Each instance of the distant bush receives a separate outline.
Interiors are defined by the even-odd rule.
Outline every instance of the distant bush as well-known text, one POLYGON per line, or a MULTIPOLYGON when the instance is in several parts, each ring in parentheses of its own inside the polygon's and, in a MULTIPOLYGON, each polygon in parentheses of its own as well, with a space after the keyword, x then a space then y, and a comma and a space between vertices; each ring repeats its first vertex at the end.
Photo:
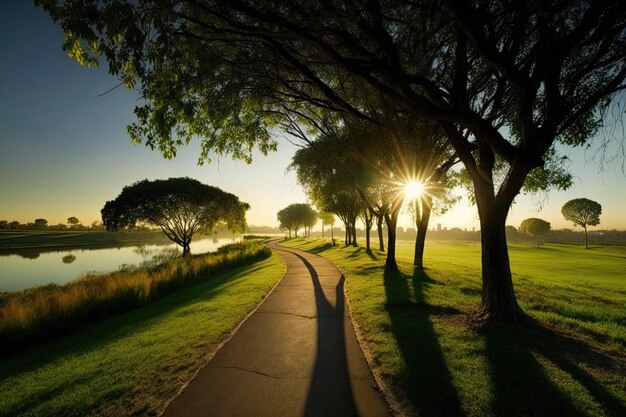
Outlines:
POLYGON ((26 345, 50 339, 64 335, 89 323, 145 305, 167 294, 197 282, 206 280, 223 272, 267 258, 271 255, 271 250, 256 241, 244 241, 224 246, 213 253, 192 256, 187 259, 177 258, 156 267, 145 267, 99 275, 90 275, 61 286, 53 284, 17 292, 2 293, 0 297, 0 353, 11 353, 26 345))
POLYGON ((270 239, 277 236, 261 235, 244 235, 243 238, 245 240, 265 240, 270 239))

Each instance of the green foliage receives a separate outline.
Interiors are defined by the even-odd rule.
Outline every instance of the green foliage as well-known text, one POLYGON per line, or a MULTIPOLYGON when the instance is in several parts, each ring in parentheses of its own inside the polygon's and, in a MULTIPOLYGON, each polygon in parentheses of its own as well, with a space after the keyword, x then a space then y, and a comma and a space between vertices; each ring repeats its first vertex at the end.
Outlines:
MULTIPOLYGON (((51 285, 29 289, 22 292, 6 293, 0 296, 0 338, 4 341, 0 350, 4 353, 15 352, 29 344, 59 337, 86 325, 147 304, 184 287, 209 279, 234 268, 264 259, 271 255, 271 250, 256 241, 245 241, 221 247, 216 253, 199 255, 189 258, 172 260, 155 268, 141 268, 101 275, 88 276, 61 286, 51 285)), ((74 260, 63 258, 63 262, 70 263, 74 260)))
POLYGON ((288 229, 290 236, 292 229, 295 233, 296 238, 297 237, 299 229, 303 227, 312 227, 317 223, 318 217, 317 213, 309 204, 299 203, 294 203, 277 212, 277 218, 281 229, 288 229))
MULTIPOLYGON (((527 234, 536 238, 540 238, 542 236, 546 234, 550 231, 551 227, 550 223, 544 220, 537 218, 529 218, 522 221, 519 230, 523 233, 527 234)), ((539 247, 541 241, 537 240, 537 246, 539 247)))
POLYGON ((597 226, 600 222, 600 216, 602 212, 602 206, 595 201, 584 198, 580 198, 571 200, 565 203, 562 208, 561 211, 565 219, 573 222, 577 226, 581 226, 585 228, 588 226, 597 226))
POLYGON ((185 177, 151 181, 144 180, 125 187, 116 199, 107 202, 101 212, 104 225, 108 231, 116 231, 134 227, 140 222, 160 227, 169 239, 182 246, 184 255, 188 252, 190 243, 194 234, 199 231, 211 232, 218 224, 223 223, 231 230, 243 232, 246 226, 245 213, 250 207, 247 203, 240 202, 237 197, 218 188, 203 184, 196 180, 185 177))
POLYGON ((550 223, 544 220, 537 218, 529 218, 522 221, 519 230, 523 233, 527 234, 534 237, 538 237, 546 234, 550 231, 551 227, 550 223))

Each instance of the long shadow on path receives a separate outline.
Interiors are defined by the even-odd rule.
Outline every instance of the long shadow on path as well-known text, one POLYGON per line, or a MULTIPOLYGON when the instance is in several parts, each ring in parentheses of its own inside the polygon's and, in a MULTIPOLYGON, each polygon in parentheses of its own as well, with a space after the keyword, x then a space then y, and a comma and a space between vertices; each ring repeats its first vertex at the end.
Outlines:
POLYGON ((314 289, 317 314, 317 350, 312 378, 307 398, 304 415, 309 417, 322 416, 354 416, 358 415, 354 401, 348 369, 344 332, 345 322, 345 303, 343 289, 345 278, 341 277, 335 289, 336 305, 333 307, 326 297, 322 288, 317 271, 303 256, 296 254, 302 261, 310 273, 314 289))

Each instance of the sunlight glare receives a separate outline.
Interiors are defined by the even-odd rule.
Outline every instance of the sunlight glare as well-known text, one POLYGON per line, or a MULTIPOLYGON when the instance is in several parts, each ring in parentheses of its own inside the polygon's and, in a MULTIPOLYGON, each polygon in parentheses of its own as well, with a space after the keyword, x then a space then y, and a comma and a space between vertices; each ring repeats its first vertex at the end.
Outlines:
POLYGON ((409 181, 405 186, 405 195, 407 199, 416 199, 421 196, 421 195, 424 191, 424 187, 423 184, 417 181, 409 181))

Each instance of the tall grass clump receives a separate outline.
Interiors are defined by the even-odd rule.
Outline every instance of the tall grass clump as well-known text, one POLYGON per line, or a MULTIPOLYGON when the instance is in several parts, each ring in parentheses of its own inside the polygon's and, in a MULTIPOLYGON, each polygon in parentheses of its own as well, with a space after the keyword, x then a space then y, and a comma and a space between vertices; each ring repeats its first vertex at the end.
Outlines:
POLYGON ((271 250, 257 241, 248 240, 220 247, 217 252, 188 257, 172 259, 160 265, 128 269, 100 275, 87 275, 65 285, 52 284, 16 292, 0 294, 0 352, 5 354, 14 352, 26 345, 47 340, 64 335, 89 323, 142 306, 156 299, 179 289, 210 278, 226 271, 267 258, 271 255, 271 250))

